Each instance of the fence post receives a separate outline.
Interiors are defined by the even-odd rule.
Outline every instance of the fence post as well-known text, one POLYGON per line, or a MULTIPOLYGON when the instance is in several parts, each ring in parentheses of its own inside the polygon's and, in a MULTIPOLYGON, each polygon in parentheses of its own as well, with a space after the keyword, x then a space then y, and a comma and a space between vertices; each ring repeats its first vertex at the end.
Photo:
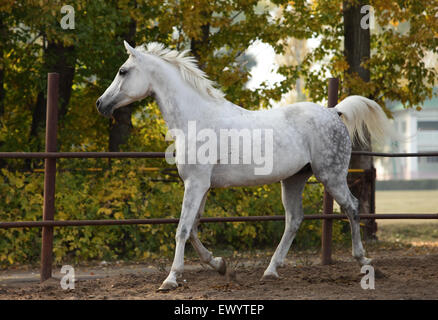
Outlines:
MULTIPOLYGON (((48 73, 47 96, 47 105, 45 145, 45 152, 57 152, 57 132, 58 110, 59 73, 48 73)), ((45 158, 44 190, 43 221, 54 220, 55 206, 55 193, 56 171, 56 158, 45 158)), ((43 282, 52 277, 52 262, 53 240, 53 227, 42 227, 41 265, 40 281, 43 282)))
MULTIPOLYGON (((376 169, 373 164, 371 169, 366 180, 370 185, 370 194, 371 192, 370 199, 370 214, 375 214, 376 212, 375 204, 376 182, 376 169)), ((378 226, 375 219, 370 219, 365 222, 365 228, 369 229, 365 231, 365 236, 367 237, 366 240, 377 240, 377 236, 376 235, 378 228, 378 226)))
MULTIPOLYGON (((324 265, 330 264, 332 262, 331 258, 332 246, 332 219, 323 219, 322 226, 322 231, 321 244, 322 248, 321 259, 321 263, 324 265)), ((336 106, 338 102, 338 96, 339 78, 329 78, 328 87, 328 107, 330 108, 336 106)), ((331 195, 324 189, 323 210, 323 214, 333 214, 333 199, 331 195)))

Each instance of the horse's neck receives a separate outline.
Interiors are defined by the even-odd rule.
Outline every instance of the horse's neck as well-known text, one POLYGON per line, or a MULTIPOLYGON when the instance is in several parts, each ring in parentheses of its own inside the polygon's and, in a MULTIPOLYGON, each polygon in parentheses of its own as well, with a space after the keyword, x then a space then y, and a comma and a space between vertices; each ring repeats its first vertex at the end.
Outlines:
POLYGON ((169 68, 160 68, 154 73, 156 77, 153 82, 153 89, 155 97, 164 119, 169 129, 177 128, 185 131, 188 125, 188 121, 204 121, 212 116, 220 113, 221 102, 217 102, 211 99, 204 97, 180 77, 175 70, 169 68))

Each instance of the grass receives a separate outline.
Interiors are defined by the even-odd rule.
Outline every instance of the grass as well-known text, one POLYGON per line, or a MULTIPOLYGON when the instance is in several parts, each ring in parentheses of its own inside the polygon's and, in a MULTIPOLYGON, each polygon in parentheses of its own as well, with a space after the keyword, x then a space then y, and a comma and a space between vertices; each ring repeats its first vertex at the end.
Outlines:
POLYGON ((438 242, 438 224, 428 224, 424 223, 422 224, 392 224, 380 226, 377 234, 379 239, 380 240, 388 242, 398 242, 415 244, 433 242, 438 242))
POLYGON ((404 191, 376 191, 376 209, 377 213, 438 213, 438 190, 420 190, 408 191, 402 190, 404 191))
MULTIPOLYGON (((413 191, 376 191, 376 213, 438 213, 438 190, 417 190, 413 191)), ((398 220, 378 220, 378 230, 377 235, 380 240, 390 242, 396 242, 414 244, 429 243, 433 242, 438 244, 438 220, 426 220, 400 219, 398 220)))
MULTIPOLYGON (((438 190, 399 190, 395 191, 376 191, 376 213, 438 213, 438 190)), ((381 241, 412 244, 426 242, 434 242, 438 243, 438 220, 402 219, 387 220, 377 220, 378 228, 377 236, 381 241)), ((335 209, 339 210, 339 208, 335 202, 335 209)))

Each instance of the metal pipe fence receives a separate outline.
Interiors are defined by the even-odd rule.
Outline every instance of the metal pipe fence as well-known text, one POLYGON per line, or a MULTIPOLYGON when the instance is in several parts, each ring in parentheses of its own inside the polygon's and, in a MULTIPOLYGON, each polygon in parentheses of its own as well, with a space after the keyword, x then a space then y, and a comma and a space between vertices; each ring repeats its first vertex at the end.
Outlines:
MULTIPOLYGON (((55 73, 48 73, 48 88, 46 134, 46 152, 0 152, 0 158, 7 159, 27 159, 32 158, 45 159, 43 221, 22 221, 0 222, 0 228, 42 228, 41 269, 41 283, 52 276, 53 227, 86 226, 134 225, 147 224, 175 224, 179 222, 179 218, 157 219, 128 219, 116 220, 112 219, 94 220, 54 220, 55 212, 55 199, 56 159, 87 158, 166 158, 166 152, 56 152, 57 120, 59 75, 55 73)), ((304 216, 304 220, 323 219, 322 234, 322 264, 331 263, 331 236, 333 219, 348 219, 345 214, 333 214, 333 198, 325 191, 323 214, 312 214, 304 216)), ((205 217, 200 219, 200 223, 239 222, 284 221, 284 214, 274 216, 250 216, 228 217, 205 217)), ((438 219, 438 214, 410 214, 359 214, 360 219, 438 219)), ((438 152, 404 153, 394 154, 363 151, 353 151, 351 156, 409 157, 438 156, 438 152)), ((337 102, 338 80, 329 79, 329 107, 333 107, 337 102)), ((367 173, 365 169, 351 169, 350 172, 367 173)))
MULTIPOLYGON (((123 219, 115 220, 111 219, 93 220, 66 220, 26 221, 4 222, 0 222, 0 228, 8 229, 11 228, 31 228, 35 227, 39 228, 48 227, 88 226, 132 225, 141 225, 148 224, 152 225, 159 224, 177 224, 180 220, 177 218, 158 218, 154 219, 150 218, 148 219, 123 219)), ((284 221, 284 215, 276 215, 274 216, 245 216, 223 217, 205 217, 200 219, 201 224, 202 223, 235 222, 252 222, 275 221, 284 221)), ((438 214, 421 214, 400 213, 396 214, 359 214, 360 219, 438 219, 438 214)), ((304 216, 304 220, 319 220, 317 219, 330 220, 339 219, 344 220, 348 220, 347 216, 343 214, 306 214, 304 216)))

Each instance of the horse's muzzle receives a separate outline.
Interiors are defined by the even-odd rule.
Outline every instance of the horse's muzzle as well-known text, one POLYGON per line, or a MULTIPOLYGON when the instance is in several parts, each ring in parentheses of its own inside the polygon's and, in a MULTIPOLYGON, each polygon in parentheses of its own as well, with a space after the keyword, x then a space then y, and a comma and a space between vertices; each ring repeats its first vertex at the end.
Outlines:
POLYGON ((101 98, 99 98, 96 102, 96 106, 99 112, 100 112, 100 108, 102 101, 101 103, 101 98))
POLYGON ((100 97, 96 102, 96 107, 99 113, 105 117, 110 118, 112 113, 111 110, 112 108, 108 107, 110 106, 104 107, 102 101, 102 100, 100 97))

